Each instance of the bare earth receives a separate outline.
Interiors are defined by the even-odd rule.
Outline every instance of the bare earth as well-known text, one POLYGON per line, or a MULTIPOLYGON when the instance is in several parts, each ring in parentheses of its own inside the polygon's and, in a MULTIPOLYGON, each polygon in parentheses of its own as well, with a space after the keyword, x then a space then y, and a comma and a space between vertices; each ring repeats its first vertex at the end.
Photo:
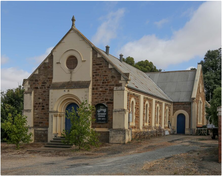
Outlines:
POLYGON ((135 140, 127 144, 104 144, 98 148, 93 148, 88 151, 76 151, 74 147, 71 149, 53 149, 45 148, 43 144, 33 144, 23 145, 20 150, 15 150, 15 146, 11 144, 1 143, 1 175, 26 175, 24 174, 32 175, 57 175, 67 175, 83 174, 85 175, 92 174, 131 175, 221 175, 221 165, 218 161, 218 140, 212 140, 210 136, 173 135, 168 136, 153 138, 145 140, 135 140))

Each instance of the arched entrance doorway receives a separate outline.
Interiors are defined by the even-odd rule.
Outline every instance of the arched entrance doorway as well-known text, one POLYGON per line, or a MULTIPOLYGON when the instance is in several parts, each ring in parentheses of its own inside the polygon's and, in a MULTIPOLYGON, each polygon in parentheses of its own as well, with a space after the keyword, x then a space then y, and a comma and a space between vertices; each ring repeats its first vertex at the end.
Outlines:
POLYGON ((179 114, 177 117, 177 134, 185 134, 185 115, 183 114, 179 114))
MULTIPOLYGON (((76 112, 77 111, 78 105, 75 103, 70 103, 66 108, 66 117, 67 117, 67 111, 70 112, 72 111, 72 106, 76 112)), ((65 119, 65 129, 66 131, 70 131, 71 127, 71 120, 67 118, 66 118, 65 119)))

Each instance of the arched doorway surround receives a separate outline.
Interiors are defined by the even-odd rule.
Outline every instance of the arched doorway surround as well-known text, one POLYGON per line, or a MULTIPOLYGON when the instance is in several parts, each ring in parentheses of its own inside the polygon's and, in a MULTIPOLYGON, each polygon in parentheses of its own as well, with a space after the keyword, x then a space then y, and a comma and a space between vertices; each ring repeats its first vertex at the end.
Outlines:
POLYGON ((61 96, 56 102, 54 106, 53 110, 57 112, 58 113, 54 113, 52 122, 53 134, 59 136, 61 136, 62 131, 67 128, 64 126, 66 125, 65 121, 66 121, 65 115, 67 107, 71 104, 76 104, 76 107, 80 107, 79 106, 81 102, 80 99, 76 96, 72 94, 68 94, 61 96))
POLYGON ((177 117, 179 114, 183 114, 185 117, 185 134, 189 134, 189 115, 186 111, 182 110, 179 110, 175 112, 173 116, 173 120, 174 124, 173 122, 174 125, 173 125, 175 128, 176 133, 177 131, 177 117))

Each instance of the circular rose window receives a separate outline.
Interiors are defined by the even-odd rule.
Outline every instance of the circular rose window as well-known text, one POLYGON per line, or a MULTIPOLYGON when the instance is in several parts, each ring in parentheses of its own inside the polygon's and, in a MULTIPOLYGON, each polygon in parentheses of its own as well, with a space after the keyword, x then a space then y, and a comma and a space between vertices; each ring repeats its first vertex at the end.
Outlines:
POLYGON ((69 59, 66 60, 66 65, 68 69, 75 69, 78 63, 78 61, 76 57, 75 56, 71 56, 67 58, 69 59))

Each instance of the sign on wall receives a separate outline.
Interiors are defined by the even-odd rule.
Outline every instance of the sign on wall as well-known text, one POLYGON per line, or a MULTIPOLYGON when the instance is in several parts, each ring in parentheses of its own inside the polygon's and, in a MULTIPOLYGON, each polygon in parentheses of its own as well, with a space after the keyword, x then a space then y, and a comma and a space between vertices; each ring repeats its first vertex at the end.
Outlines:
POLYGON ((108 121, 108 108, 105 104, 99 103, 101 104, 98 104, 94 107, 96 107, 96 123, 107 123, 108 121))

